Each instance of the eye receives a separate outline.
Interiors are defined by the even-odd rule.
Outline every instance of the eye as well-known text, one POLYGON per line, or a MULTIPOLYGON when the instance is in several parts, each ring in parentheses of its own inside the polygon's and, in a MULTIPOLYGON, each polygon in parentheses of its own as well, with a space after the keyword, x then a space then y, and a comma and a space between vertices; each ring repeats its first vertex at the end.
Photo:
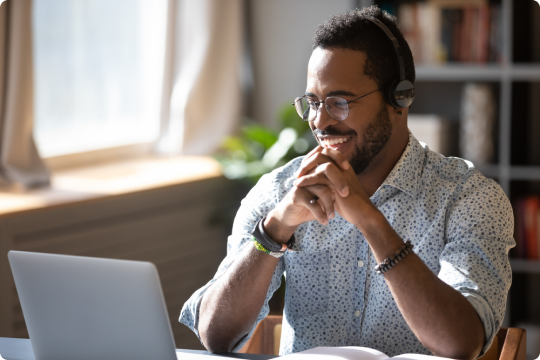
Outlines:
POLYGON ((338 110, 345 110, 348 108, 348 104, 346 100, 342 98, 332 98, 332 100, 329 105, 332 107, 336 108, 338 110))
POLYGON ((313 100, 309 98, 306 99, 309 107, 313 110, 317 110, 318 104, 313 100))

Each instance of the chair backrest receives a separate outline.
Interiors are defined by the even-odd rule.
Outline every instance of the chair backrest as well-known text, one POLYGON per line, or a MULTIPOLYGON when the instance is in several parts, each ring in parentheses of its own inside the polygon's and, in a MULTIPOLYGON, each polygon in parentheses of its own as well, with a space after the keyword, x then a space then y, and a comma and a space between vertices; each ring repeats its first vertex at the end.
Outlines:
MULTIPOLYGON (((524 329, 516 328, 501 328, 498 332, 491 347, 480 359, 485 360, 526 360, 526 333, 524 329)), ((258 324, 252 337, 239 352, 244 353, 256 354, 279 355, 279 349, 281 333, 282 316, 270 315, 258 324)))
POLYGON ((281 335, 282 316, 269 315, 258 324, 251 338, 250 339, 239 352, 242 353, 258 354, 275 355, 279 355, 279 350, 281 335))
POLYGON ((498 333, 497 337, 499 341, 498 352, 500 360, 526 360, 526 330, 519 328, 501 328, 498 333))

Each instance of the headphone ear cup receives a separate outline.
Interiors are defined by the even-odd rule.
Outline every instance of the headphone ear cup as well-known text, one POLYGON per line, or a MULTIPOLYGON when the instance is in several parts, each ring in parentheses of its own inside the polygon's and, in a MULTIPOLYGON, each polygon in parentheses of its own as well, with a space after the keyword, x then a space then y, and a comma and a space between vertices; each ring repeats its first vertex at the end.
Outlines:
POLYGON ((388 95, 389 101, 391 105, 397 108, 405 108, 409 107, 412 103, 414 99, 415 95, 414 85, 410 81, 406 80, 400 81, 396 78, 391 84, 388 89, 388 95))
POLYGON ((399 82, 399 79, 395 78, 397 79, 392 80, 388 86, 386 92, 386 96, 388 100, 389 104, 390 104, 394 107, 398 107, 394 95, 395 97, 395 91, 396 87, 399 82))

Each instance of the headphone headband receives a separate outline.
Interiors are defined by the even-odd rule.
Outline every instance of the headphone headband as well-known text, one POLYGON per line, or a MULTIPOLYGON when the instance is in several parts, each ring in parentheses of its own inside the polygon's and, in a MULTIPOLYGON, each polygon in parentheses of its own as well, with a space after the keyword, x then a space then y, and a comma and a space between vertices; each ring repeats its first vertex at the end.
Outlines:
POLYGON ((393 80, 389 87, 387 96, 389 101, 394 107, 403 108, 410 106, 414 99, 415 93, 413 84, 405 78, 405 69, 403 55, 399 42, 385 24, 381 21, 371 16, 365 16, 365 19, 370 21, 382 30, 391 41, 397 57, 399 65, 399 79, 393 80))
POLYGON ((399 64, 399 69, 400 75, 399 80, 401 81, 405 80, 404 62, 402 53, 401 48, 398 41, 392 33, 384 23, 378 19, 374 18, 375 17, 366 16, 366 18, 379 27, 387 36, 392 42, 399 64))

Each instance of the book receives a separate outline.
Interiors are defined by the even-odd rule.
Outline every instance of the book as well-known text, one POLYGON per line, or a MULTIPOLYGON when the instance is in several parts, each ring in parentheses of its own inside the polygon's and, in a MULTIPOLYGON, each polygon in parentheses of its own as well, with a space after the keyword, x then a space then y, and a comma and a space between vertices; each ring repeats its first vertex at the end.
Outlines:
POLYGON ((478 11, 478 16, 479 14, 478 23, 477 48, 477 62, 482 63, 486 63, 488 60, 489 42, 490 20, 490 9, 488 5, 480 5, 478 11))
POLYGON ((502 33, 500 5, 483 0, 429 0, 425 1, 404 2, 397 7, 397 15, 403 35, 408 43, 416 63, 421 64, 438 64, 450 61, 476 63, 497 62, 501 60, 502 42, 502 33))
POLYGON ((540 260, 540 196, 525 196, 527 197, 520 198, 513 202, 513 205, 515 217, 515 231, 514 236, 516 243, 516 247, 512 251, 512 256, 517 258, 533 260, 540 260))
POLYGON ((405 354, 396 356, 391 358, 383 353, 377 350, 365 347, 317 347, 312 349, 287 355, 279 357, 280 360, 304 360, 308 359, 313 360, 355 360, 359 359, 366 360, 385 360, 389 359, 412 360, 446 360, 447 358, 433 356, 420 354, 405 354))
POLYGON ((515 248, 511 250, 512 256, 518 258, 526 258, 525 234, 524 217, 524 199, 519 199, 514 202, 515 226, 514 237, 516 244, 515 248))
POLYGON ((456 142, 452 140, 457 138, 456 124, 439 115, 419 114, 408 114, 408 127, 413 135, 421 142, 426 144, 431 150, 446 156, 450 156, 456 152, 452 145, 456 142))
POLYGON ((538 215, 540 208, 540 199, 535 196, 530 196, 525 199, 524 204, 524 211, 523 215, 524 219, 524 228, 526 251, 527 255, 527 259, 534 260, 538 260, 539 258, 538 215))
POLYGON ((539 253, 538 255, 540 258, 540 211, 537 211, 536 218, 536 230, 537 248, 539 253))
POLYGON ((463 23, 461 33, 461 38, 460 40, 461 46, 459 50, 460 52, 460 62, 467 62, 471 61, 471 55, 473 36, 473 27, 475 12, 475 8, 468 6, 463 10, 463 23))
POLYGON ((401 5, 398 9, 398 17, 400 20, 400 29, 402 33, 408 44, 414 59, 419 62, 421 58, 421 41, 418 37, 420 36, 418 16, 418 3, 406 3, 401 5))

